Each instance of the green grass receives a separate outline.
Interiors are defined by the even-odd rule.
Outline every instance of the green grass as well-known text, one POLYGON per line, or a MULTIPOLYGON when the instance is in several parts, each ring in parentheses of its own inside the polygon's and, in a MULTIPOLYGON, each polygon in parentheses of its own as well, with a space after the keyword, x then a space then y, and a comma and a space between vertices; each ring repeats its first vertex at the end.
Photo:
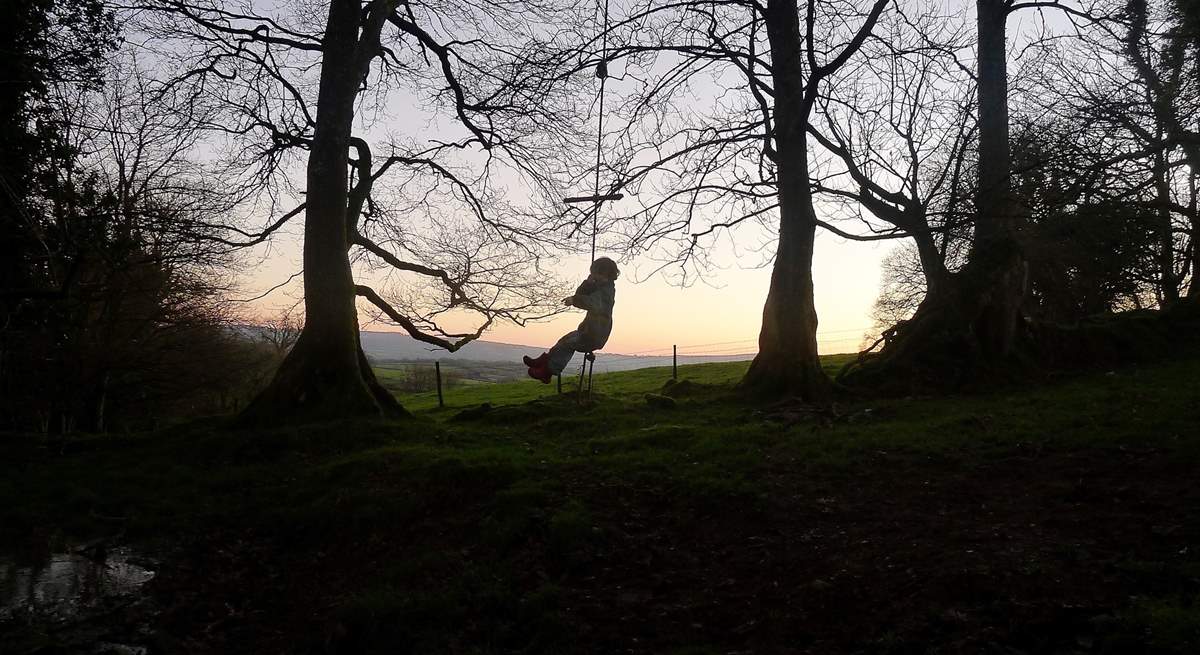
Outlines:
MULTIPOLYGON (((515 405, 558 395, 556 380, 547 385, 531 379, 512 382, 489 384, 480 384, 444 389, 445 408, 460 409, 487 403, 494 405, 515 405)), ((625 399, 659 392, 672 373, 671 367, 653 367, 629 371, 594 374, 592 387, 598 394, 625 399)), ((749 366, 749 361, 686 365, 679 368, 681 379, 705 385, 732 386, 743 376, 749 366)), ((398 394, 405 407, 418 412, 437 408, 437 392, 432 391, 421 393, 398 394)), ((835 375, 847 361, 856 356, 851 353, 822 356, 822 366, 830 376, 835 375)), ((579 380, 578 367, 569 367, 563 373, 563 394, 574 392, 579 380)), ((397 373, 386 369, 375 369, 378 376, 385 377, 397 373)))
MULTIPOLYGON (((54 532, 72 536, 106 529, 105 517, 129 517, 124 528, 150 534, 167 523, 172 529, 229 516, 243 508, 223 505, 230 496, 267 504, 319 505, 321 493, 346 493, 378 471, 434 489, 462 478, 501 490, 537 471, 585 466, 591 471, 617 477, 655 476, 685 486, 754 492, 753 478, 767 457, 794 461, 799 468, 849 471, 861 455, 879 450, 966 460, 1018 448, 1100 447, 1129 444, 1170 448, 1192 457, 1197 451, 1195 428, 1200 411, 1193 394, 1195 362, 1189 359, 1147 369, 1090 375, 1052 386, 1000 394, 922 399, 859 400, 835 406, 834 422, 802 421, 790 426, 769 419, 771 411, 740 399, 729 386, 743 374, 746 362, 680 366, 680 379, 696 383, 673 410, 648 407, 643 394, 661 391, 670 369, 656 368, 596 376, 594 402, 580 407, 573 396, 532 380, 454 389, 444 409, 436 409, 436 394, 416 394, 400 398, 418 417, 406 422, 361 421, 255 432, 226 431, 212 421, 154 434, 82 438, 66 444, 66 456, 57 455, 60 444, 18 435, 0 437, 0 534, 22 531, 54 515, 54 532), (456 419, 461 410, 487 402, 496 408, 475 418, 456 419)), ((840 367, 840 357, 827 359, 827 369, 840 367)))
MULTIPOLYGON (((732 385, 744 374, 747 362, 681 366, 676 408, 652 408, 643 396, 662 392, 669 367, 596 375, 594 403, 583 404, 533 380, 447 389, 447 407, 438 410, 435 392, 400 398, 417 416, 404 422, 359 421, 251 432, 229 431, 217 420, 153 434, 78 439, 63 444, 21 434, 0 438, 0 543, 19 545, 36 538, 61 543, 120 531, 127 539, 168 547, 199 535, 247 535, 281 545, 280 558, 290 561, 318 552, 339 552, 350 561, 333 578, 354 586, 329 590, 349 651, 385 652, 403 641, 414 652, 554 652, 570 639, 562 612, 560 583, 584 572, 623 530, 612 509, 621 493, 646 498, 667 515, 701 505, 716 516, 753 516, 771 503, 764 479, 781 470, 837 496, 879 452, 902 458, 911 466, 964 471, 1015 452, 1151 447, 1168 451, 1182 462, 1200 462, 1200 406, 1195 397, 1196 359, 1184 358, 1162 365, 1089 375, 1002 393, 938 398, 845 400, 798 421, 739 395, 732 385), (455 636, 465 631, 490 645, 460 649, 455 636), (357 560, 386 563, 364 573, 357 560), (492 411, 461 414, 486 402, 492 411)), ((1131 621, 1150 627, 1165 653, 1195 638, 1195 606, 1164 597, 1139 600, 1128 612, 1131 621)), ((849 355, 824 358, 826 370, 837 371, 849 355)))

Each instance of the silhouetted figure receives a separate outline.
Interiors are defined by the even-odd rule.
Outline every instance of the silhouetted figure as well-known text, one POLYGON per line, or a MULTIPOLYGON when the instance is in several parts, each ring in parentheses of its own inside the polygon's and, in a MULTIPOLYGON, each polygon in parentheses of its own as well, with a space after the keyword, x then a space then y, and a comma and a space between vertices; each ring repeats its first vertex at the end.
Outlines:
POLYGON ((576 352, 590 352, 600 349, 606 344, 612 329, 612 313, 615 302, 615 281, 621 274, 615 262, 608 257, 600 257, 591 264, 589 277, 579 285, 574 295, 563 299, 563 304, 574 306, 587 311, 585 318, 576 329, 566 334, 548 351, 535 358, 524 356, 523 361, 529 368, 529 376, 548 384, 552 376, 561 373, 576 352))

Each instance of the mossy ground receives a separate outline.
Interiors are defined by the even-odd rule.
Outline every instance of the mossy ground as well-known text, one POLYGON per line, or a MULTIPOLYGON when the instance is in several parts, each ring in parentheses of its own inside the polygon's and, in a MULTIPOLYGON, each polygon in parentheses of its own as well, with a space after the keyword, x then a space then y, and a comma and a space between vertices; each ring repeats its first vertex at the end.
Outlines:
POLYGON ((681 366, 674 408, 650 407, 643 395, 662 392, 669 368, 598 375, 590 404, 533 381, 457 388, 440 410, 434 393, 401 398, 418 416, 403 422, 370 421, 233 432, 218 419, 161 433, 54 441, 12 434, 0 441, 0 538, 12 555, 26 557, 82 539, 113 535, 161 554, 162 566, 153 591, 162 599, 156 648, 168 652, 586 653, 1038 653, 1196 653, 1200 592, 1200 398, 1195 385, 1200 359, 1185 356, 1169 363, 1097 373, 985 395, 875 400, 852 397, 830 406, 753 402, 732 388, 746 363, 681 366), (487 401, 491 411, 466 411, 487 401))

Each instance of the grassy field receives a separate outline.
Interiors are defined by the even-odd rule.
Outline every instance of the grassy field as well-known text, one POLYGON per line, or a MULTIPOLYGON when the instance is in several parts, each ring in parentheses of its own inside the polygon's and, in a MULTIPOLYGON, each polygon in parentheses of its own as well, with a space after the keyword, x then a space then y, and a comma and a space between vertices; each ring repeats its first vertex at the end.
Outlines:
MULTIPOLYGON (((460 409, 487 403, 494 405, 509 405, 549 399, 558 394, 556 382, 546 385, 531 379, 518 382, 478 385, 443 390, 446 410, 460 409)), ((659 393, 672 374, 671 367, 652 367, 631 371, 597 374, 593 376, 592 382, 595 393, 612 399, 637 400, 647 393, 659 393)), ((690 365, 682 367, 682 379, 705 385, 731 386, 744 375, 750 361, 690 365)), ((397 395, 406 408, 418 412, 437 409, 438 401, 436 390, 430 392, 397 395)), ((854 355, 840 354, 822 357, 823 367, 832 377, 854 355)), ((563 373, 563 394, 569 394, 574 392, 579 381, 578 368, 573 367, 563 373)), ((389 371, 377 370, 384 385, 388 384, 389 371)))
MULTIPOLYGON (((397 422, 368 421, 251 432, 229 431, 217 420, 163 433, 54 442, 13 435, 0 442, 0 542, 24 557, 105 535, 144 549, 160 558, 152 647, 162 652, 609 653, 1195 653, 1200 646, 1200 431, 1195 356, 1162 364, 1093 374, 991 394, 935 398, 847 399, 825 406, 747 401, 732 387, 746 363, 681 367, 681 384, 664 390, 669 368, 598 375, 592 404, 533 381, 454 388, 438 410, 435 393, 402 397, 416 418, 397 422), (645 394, 670 394, 676 407, 648 405, 645 394)), ((64 636, 44 626, 0 626, 0 642, 15 652, 62 652, 64 636)))

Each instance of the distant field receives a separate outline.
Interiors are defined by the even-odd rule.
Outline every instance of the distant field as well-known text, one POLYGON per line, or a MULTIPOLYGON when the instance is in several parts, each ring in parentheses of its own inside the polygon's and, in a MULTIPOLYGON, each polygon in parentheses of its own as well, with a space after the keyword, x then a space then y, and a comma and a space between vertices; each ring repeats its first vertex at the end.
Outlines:
MULTIPOLYGON (((495 405, 512 405, 558 394, 556 382, 546 385, 531 379, 518 381, 487 384, 472 384, 445 388, 443 393, 446 408, 463 408, 488 403, 495 405)), ((600 374, 593 376, 593 389, 595 393, 615 397, 640 396, 644 394, 659 391, 671 376, 671 366, 600 374)), ((737 382, 744 374, 749 366, 749 361, 686 365, 679 368, 680 378, 707 385, 728 385, 737 382)), ((396 391, 395 371, 377 367, 376 372, 384 386, 391 388, 404 406, 413 411, 436 410, 438 401, 436 391, 409 393, 396 391)), ((832 376, 855 354, 838 354, 821 357, 823 368, 832 376)), ((574 393, 578 379, 578 367, 571 367, 563 372, 563 393, 574 393)))
MULTIPOLYGON (((441 371, 447 386, 458 384, 483 384, 516 380, 525 376, 525 369, 520 362, 512 363, 455 361, 441 363, 441 371)), ((410 393, 414 391, 435 389, 435 364, 429 360, 417 362, 380 362, 373 365, 379 380, 394 393, 410 393)))

